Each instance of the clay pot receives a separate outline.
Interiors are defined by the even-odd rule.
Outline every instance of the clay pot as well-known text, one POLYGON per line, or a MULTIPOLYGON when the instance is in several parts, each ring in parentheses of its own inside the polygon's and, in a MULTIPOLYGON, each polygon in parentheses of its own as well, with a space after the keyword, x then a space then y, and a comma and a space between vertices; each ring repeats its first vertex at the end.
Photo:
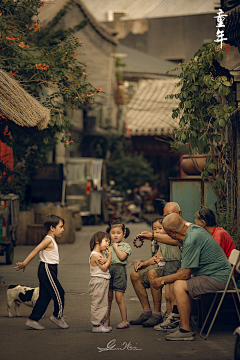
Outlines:
POLYGON ((194 155, 194 159, 197 163, 199 167, 201 170, 201 172, 197 169, 190 156, 191 155, 183 155, 183 159, 181 163, 182 170, 183 170, 186 175, 200 175, 201 173, 204 169, 206 165, 206 159, 208 155, 206 154, 202 155, 194 155))

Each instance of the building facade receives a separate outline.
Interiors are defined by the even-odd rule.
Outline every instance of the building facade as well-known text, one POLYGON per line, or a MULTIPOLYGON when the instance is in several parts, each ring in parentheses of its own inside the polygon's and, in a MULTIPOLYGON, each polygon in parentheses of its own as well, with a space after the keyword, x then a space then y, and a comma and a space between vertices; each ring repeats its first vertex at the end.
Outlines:
POLYGON ((81 0, 75 0, 70 2, 67 0, 52 0, 46 1, 40 12, 39 18, 42 23, 47 23, 53 19, 67 4, 68 8, 65 14, 56 25, 56 29, 66 30, 79 24, 84 20, 88 19, 87 25, 73 34, 82 43, 83 47, 79 48, 80 54, 77 59, 87 65, 85 73, 89 74, 86 79, 97 89, 103 88, 102 92, 97 94, 93 103, 89 104, 84 109, 74 110, 68 109, 68 114, 74 121, 74 128, 70 131, 74 134, 75 143, 79 143, 79 146, 74 146, 70 151, 64 147, 62 143, 57 144, 55 160, 58 163, 65 163, 65 156, 91 156, 96 138, 100 138, 106 135, 105 127, 117 128, 117 123, 116 119, 117 109, 115 102, 115 88, 116 84, 115 69, 115 55, 117 48, 118 41, 114 33, 108 28, 97 21, 81 0))

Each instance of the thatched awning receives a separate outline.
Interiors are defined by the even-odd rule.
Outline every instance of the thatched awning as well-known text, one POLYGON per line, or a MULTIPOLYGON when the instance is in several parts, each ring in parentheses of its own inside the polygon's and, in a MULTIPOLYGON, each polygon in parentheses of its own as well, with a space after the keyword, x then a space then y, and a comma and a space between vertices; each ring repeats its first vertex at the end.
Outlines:
POLYGON ((8 119, 16 123, 17 125, 22 126, 33 127, 37 126, 38 130, 42 130, 46 128, 50 120, 50 110, 46 108, 32 96, 19 85, 18 82, 4 72, 5 71, 0 70, 0 114, 4 115, 8 119))

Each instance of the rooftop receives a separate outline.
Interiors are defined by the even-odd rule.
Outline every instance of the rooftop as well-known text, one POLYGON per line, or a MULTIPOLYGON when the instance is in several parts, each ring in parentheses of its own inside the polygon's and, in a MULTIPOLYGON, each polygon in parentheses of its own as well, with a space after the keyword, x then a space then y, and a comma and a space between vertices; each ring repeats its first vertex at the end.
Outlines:
POLYGON ((114 21, 114 12, 122 12, 126 14, 121 20, 128 20, 145 19, 165 17, 183 16, 190 15, 213 13, 216 13, 215 7, 220 5, 220 1, 216 0, 140 0, 82 0, 82 1, 99 22, 114 21))
MULTIPOLYGON (((110 30, 107 26, 101 23, 96 19, 94 15, 88 7, 86 7, 87 1, 75 0, 74 3, 80 10, 83 14, 85 18, 88 18, 89 22, 94 29, 99 33, 101 37, 115 45, 118 43, 115 33, 110 30)), ((40 8, 38 17, 42 23, 47 22, 52 20, 57 14, 60 11, 69 3, 69 0, 45 0, 44 6, 40 8)))
POLYGON ((164 99, 169 94, 175 94, 179 92, 181 88, 175 87, 178 81, 170 78, 166 80, 141 80, 137 91, 127 106, 126 121, 128 128, 131 132, 132 136, 152 136, 156 135, 169 136, 172 132, 172 130, 178 126, 178 119, 172 119, 172 110, 178 106, 178 103, 176 99, 164 99))
MULTIPOLYGON (((127 65, 123 68, 123 73, 129 72, 134 73, 152 74, 165 75, 168 70, 172 68, 176 67, 176 64, 172 62, 163 60, 147 54, 143 52, 139 51, 127 46, 119 44, 117 48, 117 52, 116 57, 119 55, 128 55, 122 58, 122 62, 127 65)), ((180 73, 180 70, 168 73, 170 75, 175 76, 180 73)))

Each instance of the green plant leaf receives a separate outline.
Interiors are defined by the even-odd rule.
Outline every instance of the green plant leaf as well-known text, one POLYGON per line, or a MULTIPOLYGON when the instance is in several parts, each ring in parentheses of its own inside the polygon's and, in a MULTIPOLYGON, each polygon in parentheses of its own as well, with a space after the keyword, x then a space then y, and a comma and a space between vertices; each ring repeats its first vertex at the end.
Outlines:
POLYGON ((224 127, 225 125, 225 121, 222 119, 220 119, 219 122, 219 126, 224 127))

